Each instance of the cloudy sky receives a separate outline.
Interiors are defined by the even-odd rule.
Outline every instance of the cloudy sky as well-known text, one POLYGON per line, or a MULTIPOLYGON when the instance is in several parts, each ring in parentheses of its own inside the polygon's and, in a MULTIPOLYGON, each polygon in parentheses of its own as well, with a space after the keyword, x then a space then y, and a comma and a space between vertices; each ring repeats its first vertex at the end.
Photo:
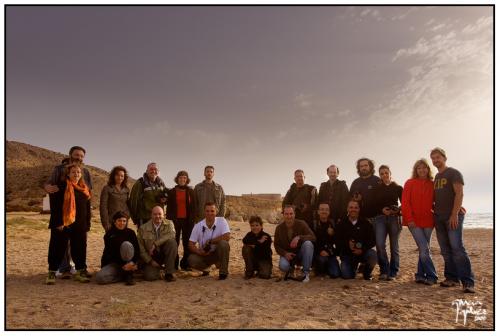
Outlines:
POLYGON ((305 170, 306 182, 317 186, 326 179, 326 167, 333 162, 340 167, 341 177, 350 184, 356 176, 355 161, 364 155, 391 167, 396 181, 403 184, 409 176, 414 162, 421 157, 428 158, 430 149, 438 145, 447 150, 449 165, 461 170, 465 179, 465 205, 471 213, 493 210, 493 7, 255 7, 6 7, 7 138, 65 153, 71 145, 78 144, 87 148, 86 162, 107 170, 118 164, 126 166, 134 178, 141 176, 148 162, 156 161, 168 186, 178 169, 188 169, 194 183, 201 181, 204 165, 211 164, 216 167, 216 181, 223 185, 227 194, 271 192, 284 194, 293 180, 293 171, 299 167, 305 170))

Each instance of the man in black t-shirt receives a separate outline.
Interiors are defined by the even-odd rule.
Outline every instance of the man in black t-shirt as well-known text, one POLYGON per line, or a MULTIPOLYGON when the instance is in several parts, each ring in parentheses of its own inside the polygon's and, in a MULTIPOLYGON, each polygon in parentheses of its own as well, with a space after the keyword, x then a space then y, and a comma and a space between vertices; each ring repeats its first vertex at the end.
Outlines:
POLYGON ((434 213, 436 232, 438 241, 445 264, 445 280, 439 284, 444 287, 452 287, 457 285, 461 282, 465 293, 474 293, 474 275, 472 271, 469 257, 463 244, 462 234, 463 230, 463 224, 465 211, 462 207, 464 181, 462 175, 458 170, 446 166, 446 162, 447 158, 444 150, 440 148, 434 148, 431 152, 430 156, 434 166, 438 169, 438 173, 435 177, 434 184, 434 194, 435 200, 434 213))

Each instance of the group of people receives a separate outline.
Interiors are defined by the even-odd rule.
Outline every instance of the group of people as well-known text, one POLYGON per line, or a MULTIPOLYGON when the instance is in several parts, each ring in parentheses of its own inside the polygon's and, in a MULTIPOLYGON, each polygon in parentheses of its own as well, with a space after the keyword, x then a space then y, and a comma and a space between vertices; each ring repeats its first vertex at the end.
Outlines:
MULTIPOLYGON (((295 170, 293 183, 283 199, 283 221, 276 227, 274 238, 263 230, 263 220, 258 216, 251 216, 249 220, 250 230, 243 239, 242 255, 245 263, 245 280, 257 276, 266 280, 272 277, 272 244, 279 257, 280 279, 292 279, 308 283, 311 269, 317 274, 325 274, 333 278, 354 279, 357 273, 362 273, 364 279, 371 280, 373 269, 379 264, 379 280, 395 280, 399 270, 399 237, 403 226, 407 226, 413 236, 419 252, 415 282, 431 286, 437 283, 438 277, 430 253, 430 240, 434 227, 445 264, 443 287, 452 287, 461 284, 465 293, 474 293, 474 277, 469 259, 462 240, 465 210, 462 206, 464 181, 460 171, 446 166, 446 152, 440 148, 434 148, 429 155, 438 172, 434 178, 426 158, 415 162, 410 179, 402 187, 392 180, 390 166, 381 165, 376 176, 374 162, 367 158, 358 159, 356 166, 359 177, 348 188, 346 182, 339 179, 339 168, 333 164, 327 168, 328 181, 321 184, 319 191, 313 186, 306 184, 303 170, 295 170), (390 254, 385 248, 389 236, 390 254)), ((100 195, 100 217, 105 233, 101 269, 96 275, 96 281, 101 284, 122 281, 130 285, 134 284, 134 272, 140 270, 145 280, 156 280, 162 277, 168 282, 175 281, 174 272, 180 268, 185 270, 194 269, 208 276, 210 266, 215 264, 219 271, 219 280, 228 278, 230 227, 225 218, 225 195, 222 186, 214 181, 214 166, 206 166, 204 170, 205 179, 193 188, 189 186, 190 180, 187 171, 179 171, 174 179, 176 185, 169 190, 159 175, 159 166, 155 163, 149 163, 143 176, 136 181, 131 190, 127 187, 128 171, 122 166, 114 167, 100 195), (137 234, 126 226, 130 217, 137 227, 137 234), (183 259, 177 254, 182 235, 183 259)), ((50 269, 45 283, 54 284, 57 276, 88 283, 91 276, 87 271, 86 258, 87 233, 90 229, 90 200, 92 193, 92 180, 89 172, 83 165, 85 149, 75 146, 70 149, 69 157, 56 167, 44 188, 50 195, 51 215, 49 227, 51 231, 48 260, 50 269), (75 262, 75 270, 71 269, 70 258, 75 262)))

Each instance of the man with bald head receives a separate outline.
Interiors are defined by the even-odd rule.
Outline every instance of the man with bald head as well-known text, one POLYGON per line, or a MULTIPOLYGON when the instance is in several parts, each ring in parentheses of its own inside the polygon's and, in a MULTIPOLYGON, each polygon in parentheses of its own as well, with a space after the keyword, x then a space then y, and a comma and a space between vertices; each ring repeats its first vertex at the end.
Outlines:
POLYGON ((337 179, 340 173, 339 168, 333 164, 327 168, 328 181, 322 183, 320 186, 318 198, 318 204, 325 203, 329 205, 330 213, 329 218, 331 218, 335 225, 346 213, 347 205, 350 198, 349 190, 345 181, 337 179))
POLYGON ((173 274, 175 271, 175 261, 177 254, 177 244, 175 238, 175 228, 173 222, 165 218, 164 212, 162 206, 156 206, 152 208, 151 219, 139 227, 137 236, 140 249, 140 255, 144 265, 144 280, 151 281, 160 279, 160 270, 165 269, 165 280, 168 282, 175 281, 173 274))
POLYGON ((151 219, 152 210, 154 206, 161 206, 165 212, 165 205, 167 201, 167 194, 168 190, 159 175, 159 167, 156 163, 152 162, 147 165, 147 169, 143 176, 136 181, 130 193, 128 204, 132 220, 139 227, 151 219))

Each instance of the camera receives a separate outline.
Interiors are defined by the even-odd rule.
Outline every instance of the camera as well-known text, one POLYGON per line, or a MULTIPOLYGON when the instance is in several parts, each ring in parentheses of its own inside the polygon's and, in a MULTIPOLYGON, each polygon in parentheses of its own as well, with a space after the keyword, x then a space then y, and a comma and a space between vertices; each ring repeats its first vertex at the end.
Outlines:
POLYGON ((354 241, 354 247, 358 249, 361 249, 363 246, 364 245, 360 242, 356 241, 355 243, 354 241))
POLYGON ((389 208, 390 210, 398 213, 400 210, 399 206, 395 205, 393 205, 389 206, 389 208))
POLYGON ((211 241, 207 241, 204 246, 203 249, 206 252, 210 252, 211 248, 211 241))

